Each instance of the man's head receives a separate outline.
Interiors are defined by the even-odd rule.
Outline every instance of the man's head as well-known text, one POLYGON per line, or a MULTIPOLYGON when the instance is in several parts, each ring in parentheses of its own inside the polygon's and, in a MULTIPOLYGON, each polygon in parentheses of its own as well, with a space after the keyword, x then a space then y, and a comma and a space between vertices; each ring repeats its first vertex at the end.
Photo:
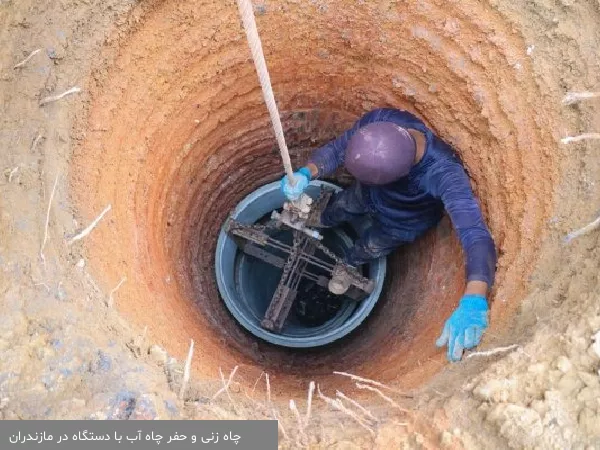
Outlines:
POLYGON ((349 141, 345 156, 345 167, 359 182, 370 185, 380 185, 387 184, 407 175, 415 161, 416 149, 416 142, 407 130, 391 122, 374 122, 360 128, 349 141))

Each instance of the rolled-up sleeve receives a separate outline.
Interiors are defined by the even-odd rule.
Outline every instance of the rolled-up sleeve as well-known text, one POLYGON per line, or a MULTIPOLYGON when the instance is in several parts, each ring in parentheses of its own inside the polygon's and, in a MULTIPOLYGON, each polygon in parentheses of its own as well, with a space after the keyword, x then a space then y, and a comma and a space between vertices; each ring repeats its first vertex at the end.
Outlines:
POLYGON ((446 161, 431 169, 429 180, 431 193, 442 201, 457 233, 465 253, 467 281, 485 281, 490 288, 494 284, 497 256, 494 241, 484 221, 482 213, 471 188, 468 177, 463 168, 457 161, 446 161))

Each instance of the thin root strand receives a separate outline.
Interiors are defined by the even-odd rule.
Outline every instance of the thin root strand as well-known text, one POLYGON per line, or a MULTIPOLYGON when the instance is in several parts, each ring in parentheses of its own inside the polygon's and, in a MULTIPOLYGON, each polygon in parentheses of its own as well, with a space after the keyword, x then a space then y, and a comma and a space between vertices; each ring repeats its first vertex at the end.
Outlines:
POLYGON ((40 101, 39 105, 41 106, 60 100, 65 97, 72 94, 81 92, 81 88, 77 87, 73 87, 59 95, 51 96, 47 97, 40 101))
POLYGON ((322 393, 319 386, 317 386, 317 390, 319 398, 332 407, 342 412, 350 417, 365 429, 369 431, 372 436, 375 436, 375 432, 372 427, 367 424, 364 420, 353 411, 344 406, 342 402, 338 399, 334 399, 326 396, 322 393))
POLYGON ((561 139, 562 144, 568 144, 574 142, 578 142, 583 140, 594 139, 600 139, 600 133, 585 133, 580 135, 574 136, 569 136, 561 139))
POLYGON ((78 234, 73 237, 68 241, 68 246, 79 240, 89 235, 92 230, 96 227, 105 214, 109 212, 112 207, 110 203, 101 213, 91 224, 78 234))
POLYGON ((568 92, 563 99, 562 102, 563 105, 571 105, 580 101, 595 98, 600 96, 600 92, 589 92, 568 92))
POLYGON ((220 390, 215 393, 212 398, 213 401, 220 395, 224 392, 226 392, 233 405, 234 403, 229 392, 229 385, 230 385, 233 378, 238 369, 238 368, 237 364, 231 372, 227 381, 225 381, 221 368, 219 368, 220 376, 223 386, 220 390))
POLYGON ((576 238, 587 234, 599 228, 600 226, 600 216, 585 226, 579 229, 568 234, 564 239, 565 243, 569 243, 576 238))
POLYGON ((13 69, 17 69, 21 68, 27 64, 33 57, 41 51, 41 48, 38 48, 30 53, 26 58, 14 66, 13 65, 13 69))
POLYGON ((378 389, 374 387, 367 385, 359 383, 356 383, 356 387, 359 389, 368 390, 376 393, 383 399, 394 407, 398 409, 403 412, 407 412, 410 411, 404 408, 403 408, 397 403, 378 389))
POLYGON ((107 303, 108 308, 112 308, 114 303, 113 295, 121 286, 127 279, 126 277, 122 277, 118 284, 110 291, 109 296, 107 303))
POLYGON ((50 196, 47 209, 43 241, 40 250, 40 258, 45 265, 45 260, 44 249, 47 242, 49 225, 50 213, 52 203, 55 193, 58 182, 59 177, 57 173, 50 196))
POLYGON ((360 404, 360 403, 353 399, 347 396, 342 392, 338 390, 336 390, 336 396, 341 399, 345 400, 351 404, 359 410, 366 416, 372 420, 376 422, 379 420, 367 409, 360 404))
POLYGON ((192 338, 191 341, 189 351, 185 363, 183 377, 182 382, 179 393, 179 399, 183 399, 190 377, 191 365, 194 349, 194 341, 192 338))
POLYGON ((491 356, 497 354, 502 353, 516 349, 520 347, 520 346, 516 344, 513 344, 508 346, 495 348, 487 351, 474 352, 467 355, 465 359, 468 359, 472 357, 481 356, 491 356))

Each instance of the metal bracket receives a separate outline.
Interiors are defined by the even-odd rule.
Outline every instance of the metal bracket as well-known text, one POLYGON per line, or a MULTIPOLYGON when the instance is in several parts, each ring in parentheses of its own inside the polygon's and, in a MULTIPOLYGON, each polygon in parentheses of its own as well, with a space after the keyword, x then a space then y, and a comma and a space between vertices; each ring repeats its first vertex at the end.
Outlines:
POLYGON ((364 277, 353 267, 347 265, 336 255, 320 242, 322 235, 312 228, 320 225, 320 217, 334 191, 324 188, 316 202, 305 202, 299 205, 287 204, 282 213, 273 212, 273 221, 266 225, 246 225, 229 218, 223 228, 234 240, 242 252, 283 270, 282 276, 260 326, 278 334, 282 330, 298 293, 298 288, 302 277, 315 282, 320 286, 327 288, 334 272, 343 270, 350 286, 345 296, 354 301, 362 301, 373 291, 374 282, 364 277), (293 236, 292 246, 270 236, 269 231, 274 231, 283 227, 291 229, 293 236), (311 267, 320 269, 329 275, 327 277, 310 271, 311 267), (275 250, 287 254, 287 259, 273 254, 268 250, 275 250), (317 249, 325 255, 326 259, 314 256, 317 249), (312 204, 308 212, 304 206, 312 204))
POLYGON ((307 259, 301 256, 313 256, 316 247, 309 237, 302 235, 298 231, 294 231, 294 241, 293 248, 283 268, 283 273, 279 284, 274 294, 270 304, 261 323, 263 328, 277 332, 281 331, 288 316, 294 301, 297 295, 300 282, 308 263, 307 259))

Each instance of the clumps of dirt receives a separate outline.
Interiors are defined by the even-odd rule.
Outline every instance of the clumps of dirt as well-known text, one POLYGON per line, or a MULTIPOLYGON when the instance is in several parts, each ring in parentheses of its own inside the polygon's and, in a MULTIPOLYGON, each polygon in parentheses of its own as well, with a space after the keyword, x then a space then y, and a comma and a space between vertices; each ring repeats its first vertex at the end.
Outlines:
POLYGON ((88 259, 79 249, 68 245, 67 239, 86 227, 74 218, 68 192, 68 179, 71 145, 82 133, 72 129, 74 116, 82 111, 87 93, 85 89, 44 104, 43 99, 56 97, 75 85, 84 86, 101 42, 113 32, 115 24, 135 23, 136 14, 129 15, 133 4, 121 1, 41 3, 27 0, 22 2, 0 1, 3 26, 0 30, 0 42, 4 51, 0 56, 0 103, 3 109, 0 128, 1 165, 0 230, 0 419, 159 418, 182 417, 183 405, 169 389, 162 369, 147 362, 142 354, 134 355, 126 345, 139 334, 106 307, 110 288, 100 287, 87 270, 88 259))
POLYGON ((491 437, 498 434, 509 448, 595 448, 600 442, 600 431, 598 427, 600 416, 600 314, 597 295, 588 295, 580 299, 576 309, 586 313, 571 316, 571 323, 566 325, 559 320, 540 320, 535 341, 518 348, 505 358, 491 365, 486 372, 472 379, 462 387, 463 394, 449 400, 447 404, 461 402, 463 414, 455 421, 469 430, 478 429, 477 434, 467 430, 468 439, 480 446, 489 445, 491 437))

